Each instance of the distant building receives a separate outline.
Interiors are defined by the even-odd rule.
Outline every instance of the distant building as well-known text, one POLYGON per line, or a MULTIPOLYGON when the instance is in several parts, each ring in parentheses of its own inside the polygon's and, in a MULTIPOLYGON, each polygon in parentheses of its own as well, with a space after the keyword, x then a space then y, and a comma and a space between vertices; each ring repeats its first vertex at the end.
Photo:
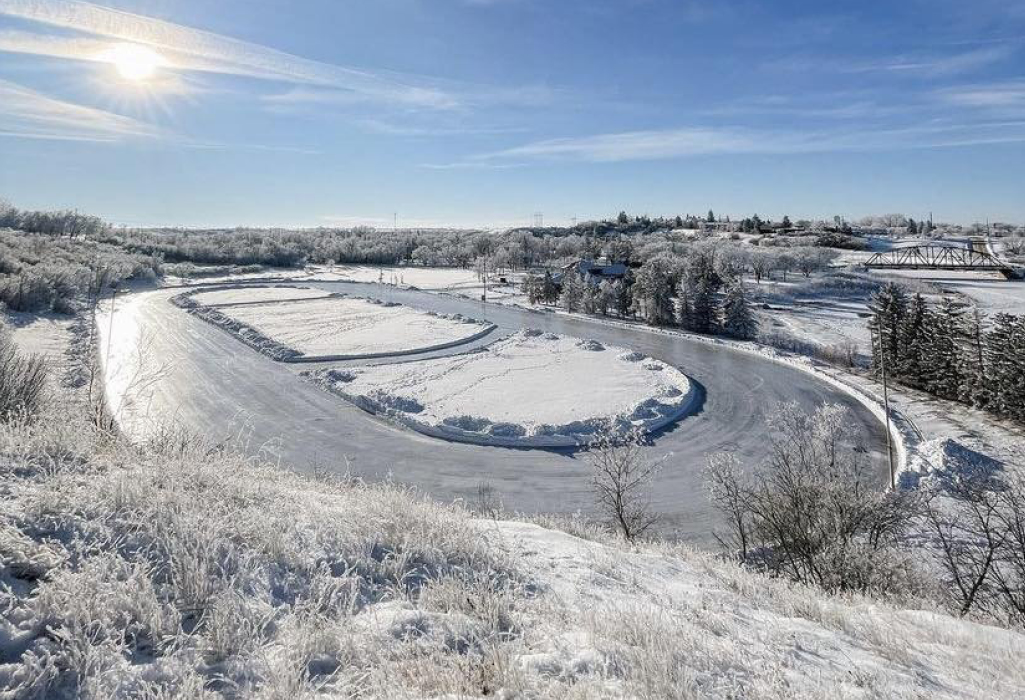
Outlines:
POLYGON ((628 269, 627 265, 622 263, 610 264, 604 264, 590 260, 580 260, 566 266, 552 277, 560 287, 563 279, 566 274, 576 273, 589 284, 597 285, 606 280, 617 280, 622 279, 627 275, 628 269))

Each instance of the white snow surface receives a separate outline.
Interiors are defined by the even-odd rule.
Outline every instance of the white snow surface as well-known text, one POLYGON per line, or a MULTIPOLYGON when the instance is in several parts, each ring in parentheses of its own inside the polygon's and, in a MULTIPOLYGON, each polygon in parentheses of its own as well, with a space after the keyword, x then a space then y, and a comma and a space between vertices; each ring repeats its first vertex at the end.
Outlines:
POLYGON ((628 350, 591 341, 527 330, 497 342, 482 351, 418 362, 381 365, 321 374, 332 390, 373 412, 389 416, 425 433, 487 444, 519 444, 539 446, 575 445, 590 439, 601 428, 624 432, 632 429, 655 430, 678 418, 690 408, 695 393, 689 380, 680 370, 628 350))
POLYGON ((379 301, 335 296, 304 301, 257 304, 228 307, 225 311, 230 317, 256 330, 275 341, 308 356, 357 356, 395 354, 435 348, 471 339, 488 329, 491 325, 472 319, 440 316, 400 305, 383 303, 379 301))
POLYGON ((1016 698, 1024 678, 1018 655, 1025 651, 1025 639, 1020 634, 925 611, 896 609, 867 599, 828 597, 811 589, 752 575, 711 557, 652 546, 630 551, 522 522, 478 521, 489 544, 504 550, 532 571, 553 608, 550 634, 536 636, 538 642, 515 660, 526 673, 584 684, 593 673, 606 674, 603 686, 592 686, 580 697, 923 698, 1016 698), (645 691, 635 695, 634 679, 645 677, 645 691), (626 677, 617 678, 616 669, 624 669, 626 677))
POLYGON ((311 266, 307 269, 312 273, 312 279, 320 281, 347 281, 367 283, 379 283, 401 286, 411 286, 426 290, 443 290, 467 287, 484 286, 473 269, 461 268, 407 267, 351 265, 331 265, 329 266, 311 266))
POLYGON ((282 286, 272 286, 250 287, 242 287, 201 292, 192 296, 193 300, 205 306, 251 303, 283 301, 320 298, 326 297, 330 294, 322 290, 302 287, 282 286))

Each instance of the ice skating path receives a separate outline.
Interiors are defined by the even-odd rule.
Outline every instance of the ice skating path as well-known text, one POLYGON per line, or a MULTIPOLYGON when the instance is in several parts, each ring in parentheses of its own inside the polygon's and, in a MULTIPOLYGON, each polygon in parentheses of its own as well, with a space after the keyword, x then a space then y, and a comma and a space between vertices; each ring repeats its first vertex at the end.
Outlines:
MULTIPOLYGON (((304 367, 279 364, 245 346, 227 334, 171 305, 167 300, 180 290, 137 292, 118 299, 112 324, 107 314, 99 318, 101 357, 107 358, 107 394, 128 436, 143 436, 146 426, 174 422, 217 439, 242 434, 250 448, 297 470, 350 471, 370 479, 389 478, 418 488, 442 500, 475 500, 481 483, 487 483, 509 511, 591 513, 593 500, 589 485, 589 464, 584 456, 567 452, 510 449, 450 443, 383 422, 297 376, 304 367)), ((656 435, 648 450, 653 457, 669 456, 651 489, 654 508, 663 514, 663 530, 699 545, 709 544, 716 517, 708 505, 703 471, 708 453, 731 448, 749 465, 764 456, 770 436, 766 418, 779 402, 795 402, 810 409, 824 402, 844 404, 864 436, 862 444, 882 487, 886 484, 885 435, 882 426, 869 410, 842 391, 797 369, 712 344, 589 320, 471 301, 464 298, 372 285, 303 282, 326 290, 362 293, 440 313, 460 313, 494 322, 499 328, 485 343, 526 327, 632 348, 680 368, 697 383, 701 395, 696 413, 656 435)), ((580 386, 580 402, 587 402, 588 386, 580 386)))

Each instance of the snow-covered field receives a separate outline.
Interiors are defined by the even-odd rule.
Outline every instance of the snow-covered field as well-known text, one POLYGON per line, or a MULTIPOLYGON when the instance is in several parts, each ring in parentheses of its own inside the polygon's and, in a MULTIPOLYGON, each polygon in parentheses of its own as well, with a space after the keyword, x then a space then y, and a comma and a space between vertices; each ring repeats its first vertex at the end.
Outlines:
POLYGON ((416 310, 409 307, 372 300, 338 296, 294 302, 255 304, 229 307, 224 310, 230 318, 257 331, 262 335, 307 357, 388 355, 407 353, 467 342, 490 329, 492 325, 473 319, 441 316, 416 310))
POLYGON ((330 266, 312 266, 308 269, 312 274, 313 279, 327 281, 344 281, 391 284, 401 286, 411 286, 426 290, 444 290, 483 286, 475 270, 462 268, 399 267, 387 266, 332 265, 330 266))
POLYGON ((9 327, 15 341, 26 353, 43 356, 54 370, 59 370, 66 361, 67 336, 74 321, 71 317, 53 314, 41 315, 11 314, 9 327))
POLYGON ((491 444, 546 446, 569 446, 588 441, 603 428, 623 433, 633 429, 655 430, 682 416, 690 407, 695 393, 687 377, 679 370, 635 352, 586 340, 556 336, 528 330, 496 343, 482 351, 431 360, 324 372, 318 376, 331 390, 376 413, 383 414, 423 432, 452 439, 491 444))
POLYGON ((322 298, 328 296, 328 292, 316 289, 292 286, 247 286, 234 288, 212 290, 192 295, 192 299, 202 305, 210 306, 217 305, 240 304, 322 298))

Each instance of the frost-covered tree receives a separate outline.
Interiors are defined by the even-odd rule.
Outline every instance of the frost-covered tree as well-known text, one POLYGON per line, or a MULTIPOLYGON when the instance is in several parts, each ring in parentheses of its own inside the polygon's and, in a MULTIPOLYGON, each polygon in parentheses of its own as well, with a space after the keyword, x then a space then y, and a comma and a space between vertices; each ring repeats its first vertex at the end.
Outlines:
POLYGON ((545 274, 542 279, 540 299, 547 304, 553 304, 559 299, 559 288, 550 272, 546 270, 545 274))
POLYGON ((749 258, 749 262, 752 272, 755 276, 756 282, 760 284, 763 277, 768 277, 775 267, 774 254, 771 250, 756 249, 750 252, 749 258))
POLYGON ((739 279, 734 279, 728 287, 723 304, 723 316, 722 329, 725 334, 738 339, 753 339, 757 333, 758 325, 750 307, 743 282, 739 279))
POLYGON ((901 330, 907 311, 907 294, 902 286, 892 282, 884 285, 871 299, 869 309, 872 315, 869 322, 869 328, 874 337, 872 351, 874 368, 879 370, 884 366, 891 375, 898 370, 903 356, 902 351, 903 345, 901 335, 901 330))
POLYGON ((984 408, 989 401, 988 385, 986 381, 985 346, 986 327, 987 323, 985 316, 975 305, 965 316, 964 328, 965 332, 965 339, 962 357, 962 371, 961 384, 959 388, 959 400, 984 408))
POLYGON ((612 298, 611 307, 617 315, 623 318, 631 315, 633 306, 632 290, 633 286, 627 279, 616 280, 611 283, 611 290, 612 298))
POLYGON ((649 460, 645 454, 642 445, 643 436, 639 433, 633 433, 620 441, 607 434, 598 436, 588 447, 587 456, 592 468, 591 483, 599 509, 608 520, 627 540, 632 542, 645 534, 656 524, 658 517, 651 505, 649 491, 650 483, 661 467, 661 463, 649 460))
POLYGON ((727 516, 730 533, 718 536, 747 564, 799 582, 816 585, 830 591, 905 591, 911 565, 898 548, 916 512, 913 495, 906 492, 882 492, 877 488, 874 471, 857 447, 858 437, 846 409, 828 404, 809 415, 793 404, 783 404, 772 413, 773 434, 769 457, 759 470, 742 470, 739 460, 728 453, 712 456, 708 472, 712 503, 727 516))
POLYGON ((946 296, 941 301, 934 313, 929 316, 931 322, 927 328, 926 387, 929 392, 946 399, 959 400, 965 376, 963 354, 966 337, 965 316, 966 304, 950 296, 946 296))
POLYGON ((908 305, 905 315, 899 326, 899 334, 901 346, 901 356, 893 371, 893 375, 908 385, 919 389, 924 388, 928 340, 927 329, 930 323, 929 315, 931 312, 922 294, 915 294, 908 305))
POLYGON ((995 413, 1025 422, 1025 316, 1017 316, 1004 313, 994 315, 992 326, 985 339, 984 360, 987 368, 986 379, 988 402, 988 408, 995 413))
POLYGON ((674 301, 673 300, 675 287, 679 273, 678 261, 671 254, 662 254, 647 261, 638 271, 632 288, 633 308, 647 323, 658 326, 671 324, 675 317, 674 301))
POLYGON ((700 333, 713 333, 718 330, 720 322, 720 313, 718 296, 723 280, 717 269, 715 248, 702 247, 692 251, 687 261, 682 277, 679 294, 681 300, 680 309, 680 323, 689 330, 700 333))
POLYGON ((574 268, 566 271, 563 276, 560 300, 562 308, 571 313, 579 311, 582 307, 586 290, 586 284, 581 278, 580 274, 574 268))

